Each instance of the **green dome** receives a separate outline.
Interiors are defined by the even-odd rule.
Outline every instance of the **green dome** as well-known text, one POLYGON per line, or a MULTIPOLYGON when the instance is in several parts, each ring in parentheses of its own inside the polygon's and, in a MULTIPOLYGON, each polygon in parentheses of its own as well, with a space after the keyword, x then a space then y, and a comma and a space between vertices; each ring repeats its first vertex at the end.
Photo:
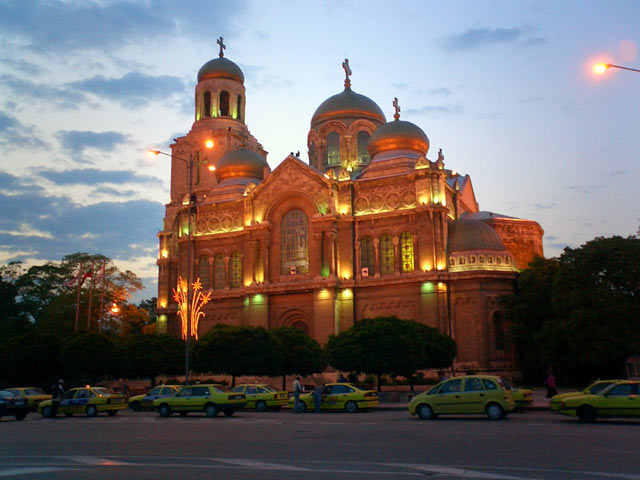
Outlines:
POLYGON ((386 121, 384 114, 380 108, 374 101, 367 97, 357 93, 346 87, 344 91, 329 98, 322 103, 317 109, 313 115, 311 122, 312 126, 318 121, 334 117, 344 117, 349 116, 356 117, 369 117, 376 120, 384 122, 386 121))
POLYGON ((244 82, 244 75, 241 69, 233 62, 223 57, 219 57, 211 60, 202 66, 198 73, 197 80, 200 82, 207 79, 220 78, 225 78, 238 81, 243 84, 244 82))

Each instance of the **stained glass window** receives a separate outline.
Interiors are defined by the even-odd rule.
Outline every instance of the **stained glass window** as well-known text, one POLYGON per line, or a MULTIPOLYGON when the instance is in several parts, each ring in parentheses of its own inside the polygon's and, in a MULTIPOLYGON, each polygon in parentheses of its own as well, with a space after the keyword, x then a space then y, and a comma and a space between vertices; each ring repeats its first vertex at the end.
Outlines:
POLYGON ((281 275, 288 275, 292 272, 292 267, 295 267, 295 273, 308 273, 309 269, 308 240, 308 222, 306 214, 302 210, 294 209, 287 212, 283 217, 281 223, 281 275))
POLYGON ((401 244, 402 272, 410 272, 414 271, 414 259, 413 240, 413 236, 410 232, 405 232, 401 234, 400 240, 401 244))
POLYGON ((240 252, 234 252, 231 258, 231 288, 237 288, 241 287, 242 283, 242 261, 241 257, 240 252))
POLYGON ((381 237, 380 244, 380 262, 381 274, 384 275, 393 274, 395 269, 395 260, 393 240, 390 234, 386 234, 381 237))
POLYGON ((369 133, 365 131, 359 131, 357 137, 357 144, 358 150, 357 154, 358 156, 358 163, 362 165, 369 163, 370 159, 367 148, 370 137, 369 133))
POLYGON ((201 256, 199 260, 198 269, 198 276, 202 285, 203 289, 206 290, 210 288, 209 262, 207 256, 201 256))
POLYGON ((327 165, 340 165, 340 154, 339 135, 335 132, 331 132, 327 137, 327 165))
POLYGON ((368 276, 372 276, 375 274, 374 261, 374 248, 372 239, 368 236, 362 238, 360 245, 361 264, 361 268, 368 268, 368 276))
POLYGON ((214 263, 214 290, 220 290, 225 288, 226 280, 225 264, 222 256, 223 255, 219 254, 215 256, 214 263))

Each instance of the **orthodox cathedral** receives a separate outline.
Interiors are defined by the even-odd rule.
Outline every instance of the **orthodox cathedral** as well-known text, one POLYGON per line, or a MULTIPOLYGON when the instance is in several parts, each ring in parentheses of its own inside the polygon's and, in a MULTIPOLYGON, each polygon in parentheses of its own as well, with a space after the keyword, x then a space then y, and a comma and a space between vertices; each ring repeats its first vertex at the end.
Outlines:
POLYGON ((542 254, 542 229, 537 222, 480 210, 470 177, 447 167, 442 150, 430 153, 430 140, 420 127, 401 118, 397 98, 393 103, 395 113, 389 122, 376 102, 352 89, 348 59, 343 64, 345 75, 344 89, 321 103, 311 117, 308 138, 308 163, 292 153, 271 171, 265 150, 245 125, 246 96, 243 70, 224 56, 224 43, 219 38, 220 55, 200 68, 195 89, 195 120, 188 134, 172 143, 171 192, 159 238, 158 331, 179 335, 187 331, 181 320, 179 279, 189 279, 195 293, 208 296, 189 332, 197 337, 219 323, 271 327, 294 326, 324 344, 330 335, 344 331, 361 319, 392 315, 421 322, 452 336, 459 347, 454 369, 509 373, 516 368, 500 297, 512 291, 516 272, 542 254))

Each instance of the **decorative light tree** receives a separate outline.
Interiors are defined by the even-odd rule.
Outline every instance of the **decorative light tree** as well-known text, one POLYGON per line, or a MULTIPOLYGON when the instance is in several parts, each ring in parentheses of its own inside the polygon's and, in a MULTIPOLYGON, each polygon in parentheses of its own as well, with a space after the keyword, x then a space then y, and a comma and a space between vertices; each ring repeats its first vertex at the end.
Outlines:
POLYGON ((173 289, 174 298, 178 305, 178 314, 181 319, 182 327, 182 338, 187 340, 188 332, 197 340, 198 338, 198 325, 199 319, 205 315, 200 309, 211 300, 212 292, 202 293, 202 285, 199 278, 192 284, 192 292, 191 305, 189 309, 188 288, 187 281, 182 279, 179 275, 177 289, 173 289))

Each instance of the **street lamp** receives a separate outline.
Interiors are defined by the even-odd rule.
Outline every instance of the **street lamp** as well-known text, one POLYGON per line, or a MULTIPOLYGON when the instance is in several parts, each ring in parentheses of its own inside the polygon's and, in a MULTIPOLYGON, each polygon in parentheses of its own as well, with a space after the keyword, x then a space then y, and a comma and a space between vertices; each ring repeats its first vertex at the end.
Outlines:
POLYGON ((608 70, 610 68, 616 68, 630 71, 639 72, 640 72, 640 70, 638 69, 631 68, 617 65, 609 63, 599 63, 594 65, 593 69, 596 74, 602 74, 608 70))
MULTIPOLYGON (((149 150, 149 153, 155 156, 162 155, 184 162, 187 167, 187 177, 188 219, 187 246, 186 303, 186 319, 182 319, 186 322, 185 382, 185 386, 189 384, 190 359, 190 341, 192 333, 191 330, 191 313, 192 267, 192 217, 195 205, 195 199, 193 195, 193 183, 192 174, 194 161, 194 157, 191 153, 188 160, 157 150, 149 150)), ((213 140, 207 140, 204 145, 210 149, 214 146, 213 140)), ((215 171, 215 166, 209 165, 208 167, 209 171, 215 171)))

